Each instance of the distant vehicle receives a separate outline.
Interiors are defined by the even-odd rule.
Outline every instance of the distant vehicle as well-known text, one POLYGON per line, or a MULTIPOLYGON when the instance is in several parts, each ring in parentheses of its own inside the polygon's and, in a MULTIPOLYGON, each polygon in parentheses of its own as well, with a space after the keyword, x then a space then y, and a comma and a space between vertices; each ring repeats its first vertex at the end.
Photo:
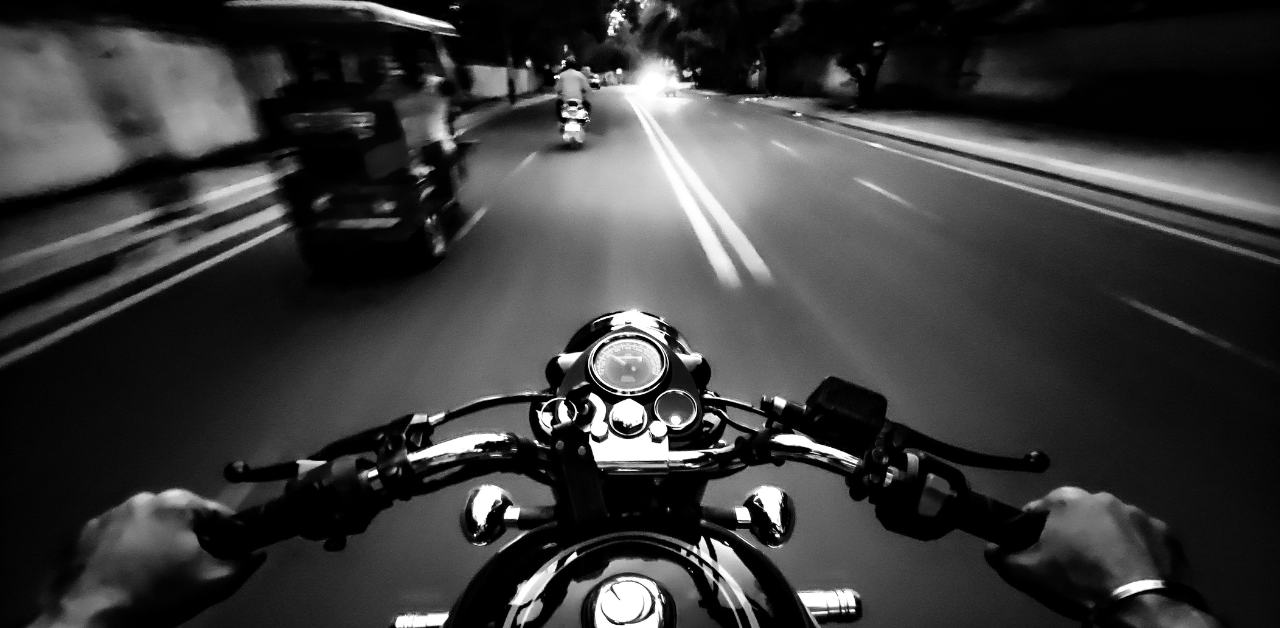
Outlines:
POLYGON ((589 78, 589 82, 592 89, 601 89, 601 79, 599 75, 592 73, 589 78))
POLYGON ((456 35, 453 25, 369 2, 276 0, 236 0, 225 5, 233 11, 245 41, 283 44, 293 80, 261 105, 270 141, 291 155, 300 168, 281 178, 303 259, 316 273, 327 274, 339 270, 348 256, 356 252, 389 251, 399 263, 425 268, 443 256, 448 242, 446 229, 456 209, 463 149, 453 137, 449 96, 457 84, 441 38, 456 35))
POLYGON ((640 81, 640 87, 645 91, 655 95, 661 95, 667 97, 674 96, 679 85, 677 77, 673 74, 664 71, 652 70, 644 74, 640 81))

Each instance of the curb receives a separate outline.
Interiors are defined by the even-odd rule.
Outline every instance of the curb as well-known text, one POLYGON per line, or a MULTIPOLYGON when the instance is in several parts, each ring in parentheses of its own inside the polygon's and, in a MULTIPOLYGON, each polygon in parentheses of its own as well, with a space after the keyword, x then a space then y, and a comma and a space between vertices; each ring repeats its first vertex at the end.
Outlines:
MULTIPOLYGON (((795 110, 788 106, 772 105, 748 98, 720 95, 782 114, 800 115, 922 148, 954 155, 1059 181, 1092 190, 1155 206, 1212 223, 1218 224, 1272 238, 1280 238, 1280 226, 1273 226, 1165 198, 1132 190, 1069 174, 1047 167, 1053 163, 1067 170, 1096 170, 1108 173, 1101 178, 1115 178, 1128 176, 1065 161, 1028 155, 1029 159, 1015 160, 1007 156, 996 156, 991 153, 1017 153, 1011 150, 985 146, 978 143, 866 121, 853 121, 795 110), (1047 162, 1042 165, 1028 162, 1047 162)), ((1207 201, 1234 206, 1239 209, 1260 213, 1279 209, 1259 202, 1201 191, 1194 191, 1207 201)))
POLYGON ((502 115, 554 99, 555 95, 543 93, 518 100, 514 105, 500 104, 477 111, 464 113, 455 121, 456 135, 462 135, 502 115))
POLYGON ((166 229, 164 233, 132 249, 127 253, 142 255, 148 246, 160 246, 167 235, 174 235, 181 226, 191 227, 197 223, 211 230, 195 238, 141 260, 132 261, 117 258, 115 271, 71 288, 53 298, 33 304, 8 314, 0 322, 0 369, 42 349, 75 332, 166 287, 197 273, 239 247, 246 248, 287 230, 287 212, 279 203, 258 209, 249 201, 210 215, 196 216, 186 224, 166 229))

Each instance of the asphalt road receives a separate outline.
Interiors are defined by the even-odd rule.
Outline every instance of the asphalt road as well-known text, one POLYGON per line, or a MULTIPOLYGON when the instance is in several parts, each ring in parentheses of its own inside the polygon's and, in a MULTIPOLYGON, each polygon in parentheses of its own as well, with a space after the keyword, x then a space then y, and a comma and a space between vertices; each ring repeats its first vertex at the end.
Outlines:
MULTIPOLYGON (((1144 210, 1096 193, 700 95, 651 100, 610 89, 595 95, 595 119, 584 151, 559 149, 549 103, 524 109, 481 127, 465 201, 477 219, 440 267, 423 276, 334 285, 310 280, 288 236, 274 238, 0 372, 0 487, 7 501, 0 513, 0 625, 12 624, 30 608, 42 571, 83 520, 137 491, 183 486, 239 504, 247 495, 220 482, 221 465, 237 457, 259 462, 300 455, 335 437, 411 411, 434 411, 489 393, 540 387, 543 366, 578 326, 602 311, 637 306, 667 317, 712 361, 715 389, 750 401, 765 393, 802 398, 827 374, 839 374, 885 393, 892 416, 952 442, 999 453, 1047 449, 1055 466, 1041 477, 975 471, 970 478, 988 492, 1019 504, 1063 483, 1113 491, 1168 520, 1185 538, 1202 587, 1216 608, 1240 626, 1266 626, 1280 545, 1275 529, 1280 375, 1280 265, 1221 246, 1119 220, 1096 209, 1144 210), (655 151, 667 137, 680 157, 655 151)), ((731 506, 751 487, 768 482, 787 488, 798 502, 799 526, 791 544, 769 552, 798 587, 852 586, 863 593, 867 626, 1069 626, 1004 585, 981 560, 982 542, 958 534, 929 544, 896 537, 880 529, 869 506, 847 499, 841 480, 813 469, 769 466, 711 485, 707 503, 731 506)), ((494 548, 472 548, 457 533, 465 485, 392 509, 340 554, 299 540, 276 547, 263 571, 233 599, 191 623, 195 626, 382 626, 396 610, 446 608, 494 548)), ((452 431, 526 428, 522 409, 491 413, 452 431)), ((526 504, 544 503, 548 493, 524 479, 495 478, 526 504)))

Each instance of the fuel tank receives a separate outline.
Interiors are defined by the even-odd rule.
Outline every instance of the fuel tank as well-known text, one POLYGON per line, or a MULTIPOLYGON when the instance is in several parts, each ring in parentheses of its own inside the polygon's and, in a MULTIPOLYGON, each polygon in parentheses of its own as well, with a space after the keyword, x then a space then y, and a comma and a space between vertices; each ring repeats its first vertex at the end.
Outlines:
POLYGON ((712 524, 703 524, 696 538, 681 538, 643 530, 616 530, 576 540, 550 525, 527 533, 500 550, 473 579, 451 612, 446 627, 524 628, 549 627, 617 628, 811 628, 816 625, 785 577, 763 554, 735 534, 712 524))

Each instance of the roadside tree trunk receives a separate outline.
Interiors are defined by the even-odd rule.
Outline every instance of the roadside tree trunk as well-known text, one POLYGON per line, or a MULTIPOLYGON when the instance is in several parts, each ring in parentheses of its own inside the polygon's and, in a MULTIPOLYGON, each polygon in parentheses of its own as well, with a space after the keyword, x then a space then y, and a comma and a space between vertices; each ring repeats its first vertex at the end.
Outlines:
POLYGON ((879 105, 877 89, 878 83, 878 77, 886 56, 886 51, 882 50, 873 54, 865 62, 857 64, 858 71, 856 75, 858 90, 857 99, 858 107, 865 109, 875 108, 879 105))

